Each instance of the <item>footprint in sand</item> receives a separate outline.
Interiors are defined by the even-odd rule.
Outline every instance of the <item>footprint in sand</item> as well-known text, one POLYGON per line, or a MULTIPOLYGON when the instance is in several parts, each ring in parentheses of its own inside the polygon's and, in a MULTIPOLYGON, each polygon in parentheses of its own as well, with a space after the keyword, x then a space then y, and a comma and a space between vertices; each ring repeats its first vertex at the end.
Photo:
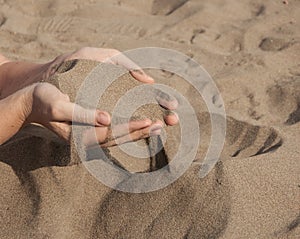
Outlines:
POLYGON ((278 83, 272 86, 267 89, 267 93, 269 100, 268 104, 270 112, 274 115, 274 118, 280 119, 280 122, 290 125, 294 124, 300 121, 300 77, 295 74, 290 80, 278 83))
POLYGON ((36 35, 26 34, 15 32, 13 32, 9 30, 1 30, 0 33, 1 41, 6 42, 6 41, 10 43, 18 43, 23 45, 34 41, 37 40, 37 36, 36 35))
POLYGON ((266 8, 264 4, 258 3, 253 3, 250 5, 252 10, 251 11, 251 12, 254 17, 258 17, 264 15, 266 10, 266 8))
POLYGON ((241 51, 243 48, 243 32, 233 28, 229 28, 227 29, 217 29, 213 30, 209 29, 206 30, 202 29, 195 29, 190 39, 190 43, 194 45, 198 45, 204 47, 209 50, 217 54, 227 54, 241 51))
POLYGON ((148 31, 149 30, 142 26, 141 27, 140 22, 139 23, 136 19, 132 19, 132 20, 129 21, 129 19, 126 23, 122 22, 119 22, 115 20, 109 21, 105 24, 100 24, 102 25, 97 26, 97 31, 102 33, 119 35, 129 35, 137 37, 142 37, 146 35, 148 31))
POLYGON ((52 18, 47 18, 42 20, 38 27, 38 32, 45 33, 58 33, 67 32, 72 27, 74 23, 74 19, 70 17, 50 17, 52 18))
POLYGON ((285 39, 276 38, 272 37, 267 37, 263 39, 262 40, 259 45, 259 48, 263 50, 264 51, 279 51, 284 50, 284 49, 289 47, 292 43, 293 42, 290 42, 285 39))

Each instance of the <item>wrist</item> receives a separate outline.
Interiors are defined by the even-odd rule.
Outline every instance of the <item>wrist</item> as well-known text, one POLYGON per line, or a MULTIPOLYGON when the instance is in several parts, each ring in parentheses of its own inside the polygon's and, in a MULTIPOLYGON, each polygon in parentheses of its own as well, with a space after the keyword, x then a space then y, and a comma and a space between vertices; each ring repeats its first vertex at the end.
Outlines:
POLYGON ((31 96, 31 91, 29 87, 18 91, 4 99, 0 101, 1 113, 6 116, 1 119, 0 130, 1 134, 0 135, 0 145, 5 142, 15 134, 24 126, 29 123, 28 118, 30 114, 32 105, 31 96))
POLYGON ((6 98, 8 96, 22 89, 35 83, 40 82, 46 79, 47 75, 47 70, 49 67, 50 63, 43 64, 39 64, 23 62, 15 62, 9 61, 0 65, 1 68, 0 73, 0 90, 1 94, 0 99, 6 98))
POLYGON ((22 104, 21 117, 24 121, 24 125, 29 124, 35 122, 35 119, 33 109, 33 94, 36 84, 33 84, 21 90, 22 91, 21 104, 22 104))

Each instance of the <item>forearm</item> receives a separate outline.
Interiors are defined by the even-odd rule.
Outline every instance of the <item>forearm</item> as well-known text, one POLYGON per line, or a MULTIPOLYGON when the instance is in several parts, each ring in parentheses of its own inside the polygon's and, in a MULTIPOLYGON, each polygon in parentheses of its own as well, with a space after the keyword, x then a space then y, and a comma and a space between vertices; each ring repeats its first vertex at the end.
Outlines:
POLYGON ((41 81, 48 77, 48 70, 52 62, 44 64, 39 64, 23 62, 15 62, 7 61, 0 65, 0 99, 2 99, 25 87, 37 82, 41 81))
POLYGON ((27 87, 21 90, 20 90, 0 101, 0 110, 1 114, 0 121, 0 145, 5 142, 19 131, 26 123, 27 118, 31 111, 32 103, 32 87, 27 87))

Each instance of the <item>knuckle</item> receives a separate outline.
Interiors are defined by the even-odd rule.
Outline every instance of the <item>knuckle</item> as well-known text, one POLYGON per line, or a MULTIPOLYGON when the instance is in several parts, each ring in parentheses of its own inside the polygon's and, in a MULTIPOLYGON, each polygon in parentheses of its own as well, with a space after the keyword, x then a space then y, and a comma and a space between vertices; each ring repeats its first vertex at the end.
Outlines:
POLYGON ((87 55, 91 48, 89 47, 83 47, 79 49, 73 53, 72 54, 72 58, 78 58, 83 57, 87 55))
POLYGON ((84 47, 80 48, 77 52, 79 52, 84 53, 90 50, 92 48, 88 47, 84 47))
POLYGON ((88 119, 89 119, 88 115, 86 111, 84 111, 80 114, 80 118, 83 124, 84 123, 88 123, 88 119))
POLYGON ((145 137, 149 135, 149 130, 141 130, 139 134, 140 139, 141 138, 145 137))
POLYGON ((70 99, 69 95, 65 94, 62 95, 64 96, 62 96, 64 100, 69 101, 70 101, 70 99))
POLYGON ((45 87, 46 86, 50 83, 38 83, 34 85, 33 88, 33 94, 35 95, 39 95, 44 93, 45 87))
POLYGON ((59 105, 60 104, 57 103, 49 105, 48 112, 51 117, 51 118, 55 118, 59 117, 60 113, 59 105))

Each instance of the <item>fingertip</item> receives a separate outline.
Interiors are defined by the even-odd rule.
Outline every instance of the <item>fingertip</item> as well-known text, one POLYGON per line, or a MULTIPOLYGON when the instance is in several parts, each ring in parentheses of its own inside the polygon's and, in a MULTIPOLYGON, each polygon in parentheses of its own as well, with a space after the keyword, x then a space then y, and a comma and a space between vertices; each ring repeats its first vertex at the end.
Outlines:
POLYGON ((150 128, 150 133, 149 131, 150 136, 156 135, 160 135, 161 133, 161 131, 163 127, 163 122, 159 120, 157 120, 150 128))
POLYGON ((159 130, 151 130, 150 132, 150 136, 160 135, 161 133, 161 129, 157 129, 159 130))
POLYGON ((109 113, 102 111, 98 111, 97 114, 97 118, 96 116, 97 122, 100 125, 106 125, 106 126, 110 124, 111 122, 111 118, 109 114, 109 113))
POLYGON ((131 75, 137 80, 141 82, 151 84, 155 83, 155 80, 144 72, 145 71, 139 70, 130 70, 131 75))
POLYGON ((152 123, 153 122, 149 119, 145 119, 144 122, 145 126, 150 126, 152 123))
POLYGON ((156 99, 159 105, 166 109, 171 110, 176 110, 178 106, 178 101, 175 99, 171 100, 167 100, 162 98, 158 96, 157 95, 156 99))
POLYGON ((171 126, 175 126, 174 125, 178 124, 179 120, 178 115, 176 113, 172 112, 172 113, 165 116, 164 119, 167 125, 171 126))
POLYGON ((151 127, 152 128, 162 128, 164 124, 161 120, 157 120, 151 127))
POLYGON ((148 83, 152 84, 156 82, 155 81, 151 76, 147 75, 146 76, 148 79, 148 83))

